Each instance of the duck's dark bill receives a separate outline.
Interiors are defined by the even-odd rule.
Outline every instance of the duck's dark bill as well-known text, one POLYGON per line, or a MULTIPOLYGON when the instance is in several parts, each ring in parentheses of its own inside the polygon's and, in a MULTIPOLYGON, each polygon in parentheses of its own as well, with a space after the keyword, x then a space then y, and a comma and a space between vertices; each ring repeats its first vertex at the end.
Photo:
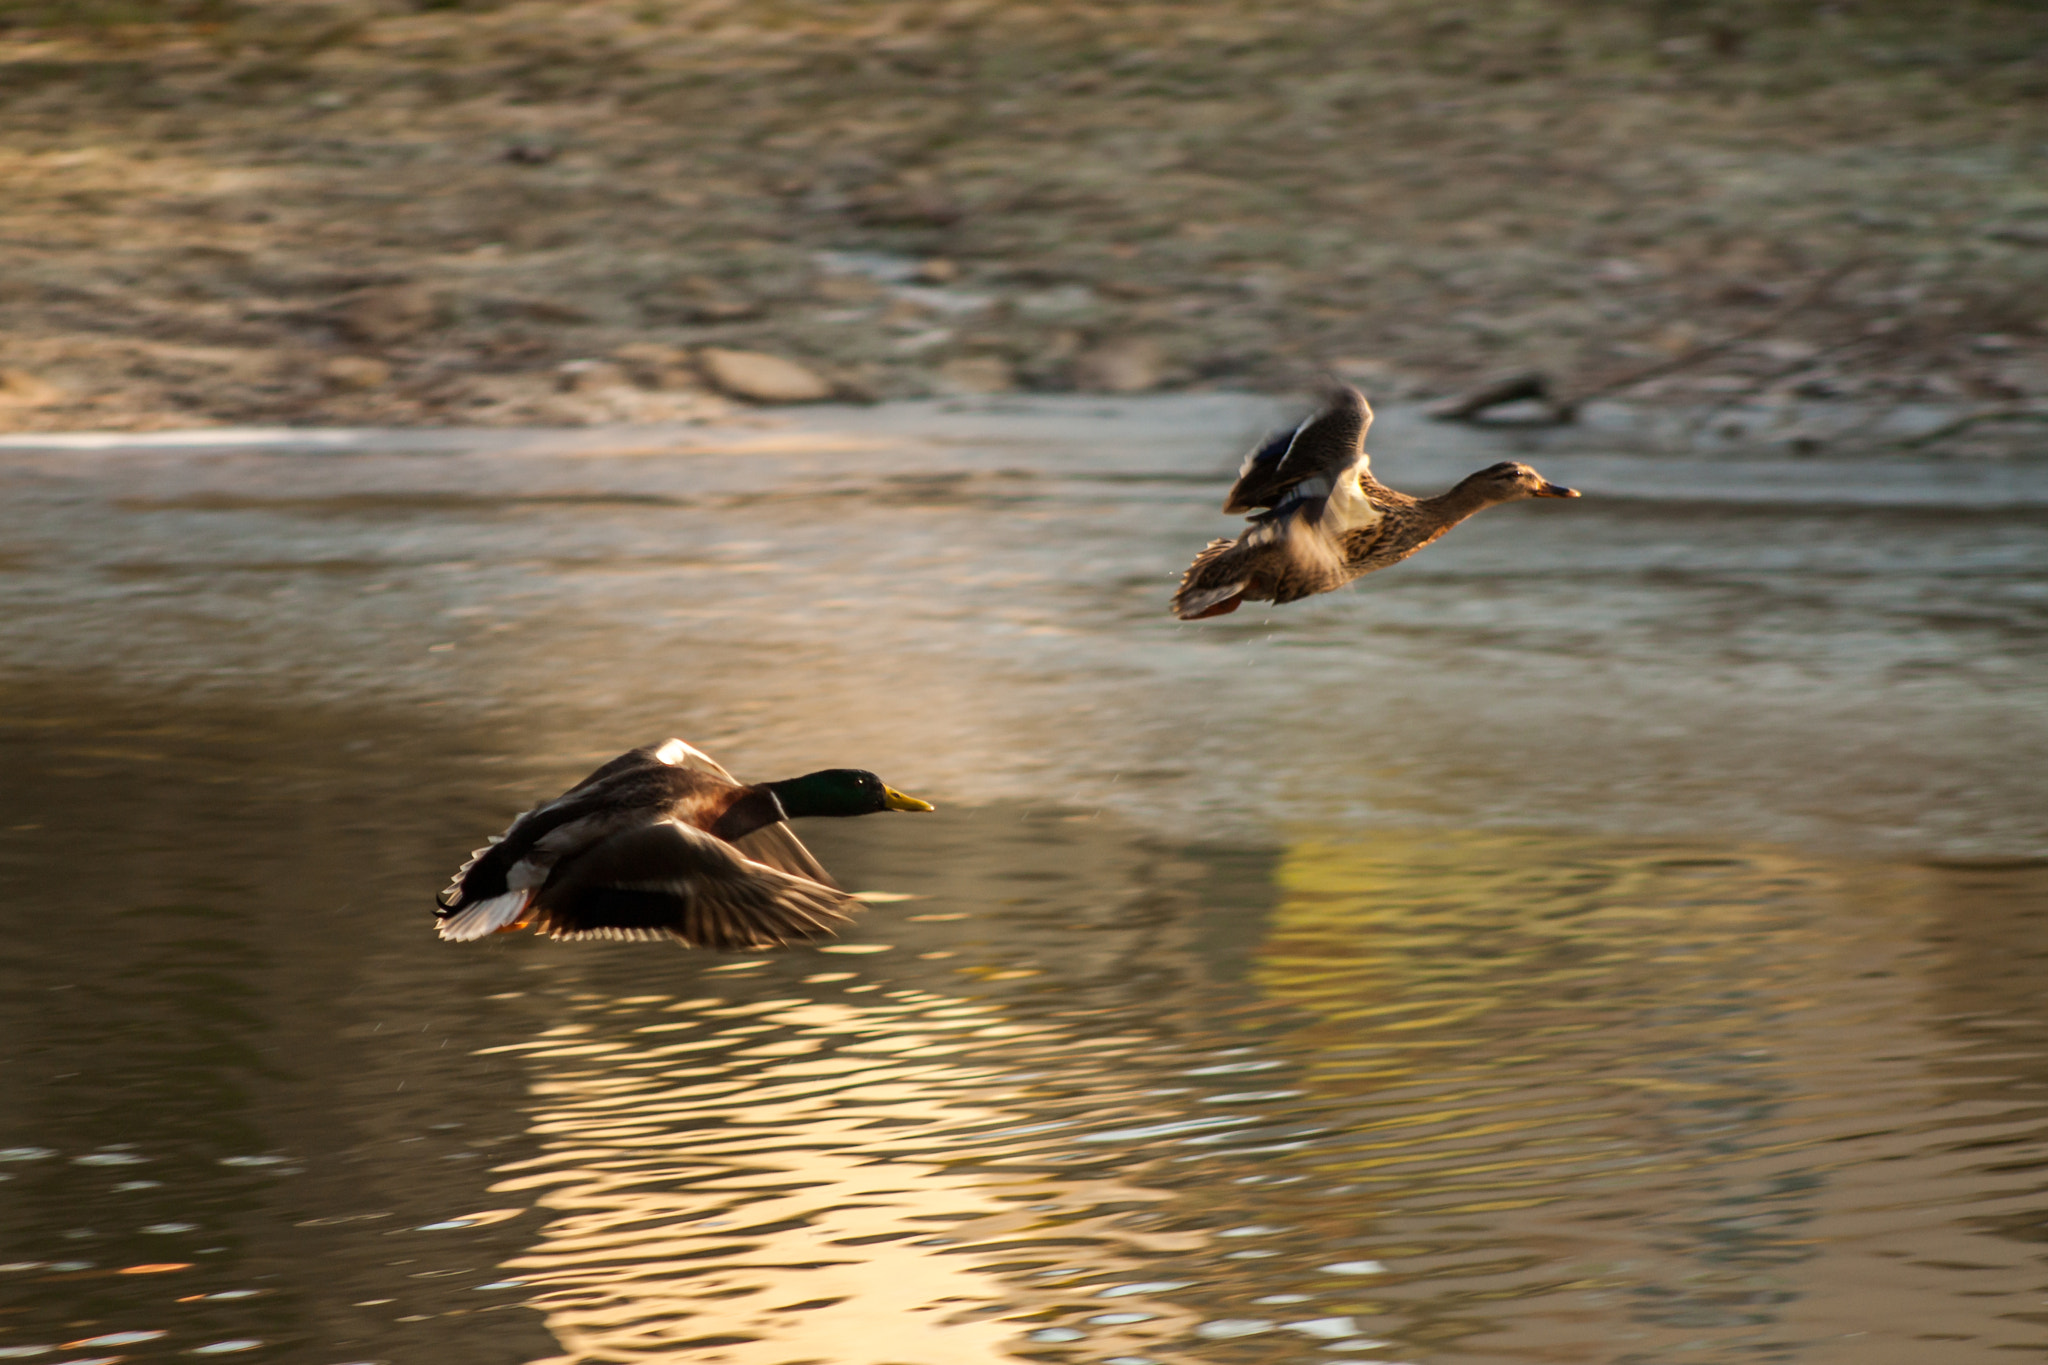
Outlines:
POLYGON ((922 800, 899 792, 891 788, 884 787, 884 800, 888 809, 899 811, 928 812, 935 810, 933 805, 922 800))
POLYGON ((1546 482, 1534 491, 1534 496, 1541 497, 1564 498, 1577 498, 1582 495, 1574 489, 1546 482))

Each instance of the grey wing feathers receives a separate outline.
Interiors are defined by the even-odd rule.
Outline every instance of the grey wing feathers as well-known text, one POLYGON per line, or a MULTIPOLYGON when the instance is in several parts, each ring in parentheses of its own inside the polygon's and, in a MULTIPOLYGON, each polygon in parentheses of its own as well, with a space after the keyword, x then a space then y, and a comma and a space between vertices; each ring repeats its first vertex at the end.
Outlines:
POLYGON ((838 885, 786 824, 779 822, 761 828, 733 841, 733 845, 749 858, 766 866, 831 887, 838 885))
POLYGON ((1235 514, 1279 506, 1294 496, 1326 496, 1341 477, 1365 459, 1362 445, 1373 416, 1369 405, 1357 390, 1346 386, 1336 392, 1325 407, 1300 424, 1292 433, 1274 436, 1249 455, 1222 508, 1235 514))
MULTIPOLYGON (((837 885, 823 867, 801 842, 786 823, 778 822, 735 840, 733 845, 748 857, 769 867, 831 887, 837 885)), ((652 752, 662 760, 707 773, 725 781, 737 783, 730 773, 709 756, 680 740, 672 738, 652 752)))
POLYGON ((643 745, 608 760, 558 796, 538 804, 516 817, 502 834, 491 837, 485 845, 474 850, 457 871, 448 887, 437 898, 437 904, 445 911, 462 906, 475 889, 465 885, 480 861, 490 856, 494 864, 510 862, 506 868, 492 868, 483 896, 494 896, 502 892, 504 874, 530 851, 522 845, 548 837, 543 813, 572 802, 574 798, 623 773, 662 764, 659 748, 643 745))
MULTIPOLYGON (((514 838, 528 832, 524 829, 537 813, 553 803, 549 802, 530 809, 516 817, 503 834, 489 837, 486 844, 473 850, 466 861, 459 867, 449 885, 436 898, 436 903, 444 911, 460 906, 465 902, 471 889, 466 884, 479 863, 511 840, 516 847, 506 853, 520 852, 516 844, 525 841, 514 838)), ((503 890, 502 886, 494 886, 491 895, 503 890)), ((502 869, 495 880, 502 883, 502 869)), ((502 854, 495 861, 504 861, 502 854)))
POLYGON ((660 744, 636 747, 609 760, 564 792, 559 801, 622 773, 643 768, 667 766, 678 766, 702 772, 729 783, 739 785, 729 772, 706 755, 678 738, 669 738, 660 744))
POLYGON ((721 765, 677 738, 626 752, 606 762, 565 793, 519 816, 504 833, 474 852, 439 899, 442 937, 469 940, 527 922, 556 937, 669 938, 707 948, 755 948, 828 937, 857 908, 786 825, 778 821, 730 844, 667 815, 675 768, 691 770, 726 784, 738 784, 721 765))
POLYGON ((690 946, 727 950, 765 947, 824 938, 849 921, 858 903, 833 887, 749 859, 719 839, 675 821, 663 820, 613 835, 566 865, 539 895, 533 913, 537 929, 555 937, 674 938, 690 946))
POLYGON ((621 773, 661 764, 657 749, 653 746, 641 746, 621 754, 607 761, 571 787, 555 800, 559 801, 584 791, 621 773))

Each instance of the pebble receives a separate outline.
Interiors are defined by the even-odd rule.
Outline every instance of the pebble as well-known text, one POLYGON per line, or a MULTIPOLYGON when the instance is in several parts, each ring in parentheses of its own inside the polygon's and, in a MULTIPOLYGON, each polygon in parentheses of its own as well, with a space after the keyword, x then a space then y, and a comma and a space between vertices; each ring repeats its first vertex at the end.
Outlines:
POLYGON ((682 306, 683 315, 690 321, 705 324, 743 320, 760 316, 763 311, 761 304, 753 300, 724 296, 690 298, 682 306))
POLYGON ((969 356, 950 360, 939 366, 939 377, 943 388, 954 392, 976 394, 1008 392, 1015 387, 1015 375, 1007 360, 993 356, 969 356))
POLYGON ((343 300, 336 316, 341 329, 352 338, 362 342, 381 345, 404 341, 427 329, 439 320, 439 304, 431 291, 414 283, 363 289, 343 300))
POLYGON ((659 390, 686 390, 700 387, 699 377, 690 363, 689 353, 681 347, 655 342, 635 342, 619 346, 611 352, 611 357, 625 367, 634 381, 647 388, 659 390))
POLYGON ((63 398, 63 391, 55 385, 25 371, 14 369, 0 369, 0 406, 29 407, 47 406, 63 398))
POLYGON ((1115 393, 1139 393, 1156 387, 1160 380, 1163 356, 1157 343, 1141 336, 1110 339, 1082 353, 1074 363, 1075 386, 1081 390, 1115 393))
POLYGON ((830 397, 833 389, 827 381, 797 362, 764 353, 711 348, 700 350, 698 359, 707 379, 724 394, 760 403, 794 403, 819 401, 830 397))
POLYGON ((391 379, 391 370, 388 364, 374 357, 356 356, 339 356, 329 359, 322 367, 322 377, 332 387, 339 389, 365 391, 381 387, 391 379))
POLYGON ((624 367, 601 360, 582 359, 566 362, 557 369, 557 387, 562 392, 593 393, 605 390, 632 387, 632 381, 624 367))

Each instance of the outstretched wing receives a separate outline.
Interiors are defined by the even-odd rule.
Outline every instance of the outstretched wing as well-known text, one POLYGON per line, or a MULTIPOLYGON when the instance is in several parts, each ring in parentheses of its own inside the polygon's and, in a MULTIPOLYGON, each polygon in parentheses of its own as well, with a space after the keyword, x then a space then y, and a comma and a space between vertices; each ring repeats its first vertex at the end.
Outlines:
MULTIPOLYGON (((676 791, 677 769, 698 774, 719 786, 740 785, 721 764, 677 738, 633 749, 606 762, 560 796, 520 815, 504 833, 473 853, 438 899, 437 927, 443 939, 470 940, 530 923, 557 900, 556 889, 572 868, 582 868, 584 859, 622 837, 629 849, 638 830, 667 819, 676 791)), ((830 908, 845 900, 827 873, 784 823, 776 822, 728 844, 693 829, 688 834, 723 850, 725 858, 810 888, 794 895, 791 904, 824 906, 815 918, 822 924, 845 918, 830 908)), ((815 935, 785 926, 771 899, 761 913, 761 936, 747 942, 774 942, 815 935)), ((735 905, 754 904, 760 897, 740 896, 735 905)), ((648 936, 676 931, 658 924, 648 936)), ((609 903, 623 903, 634 896, 609 896, 609 903)), ((592 893, 600 903, 609 893, 592 893)), ((603 925, 608 931, 632 926, 603 925)))
POLYGON ((557 866, 619 834, 659 817, 659 802, 629 802, 611 806, 571 800, 572 793, 521 815, 505 834, 472 855, 449 888, 437 898, 437 931, 444 940, 467 941, 527 924, 536 893, 549 882, 557 866))
MULTIPOLYGON (((820 863, 801 842, 786 823, 778 821, 733 841, 735 846, 749 858, 775 869, 831 887, 836 884, 820 863)), ((737 780, 715 760, 680 739, 672 738, 650 751, 658 761, 697 770, 736 784, 737 780)))
POLYGON ((444 937, 474 936, 451 932, 451 916, 486 900, 499 900, 509 891, 537 886, 560 856, 576 848, 576 837, 598 838, 608 830, 587 827, 587 817, 606 803, 627 811, 636 803, 658 804, 667 793, 657 784, 652 790, 634 775, 665 767, 659 748, 644 745, 607 761, 561 795, 537 805, 515 818, 505 831, 474 851, 437 898, 444 937))
POLYGON ((848 921, 858 903, 834 888, 749 859, 722 840, 674 820, 664 820, 615 834, 560 868, 537 897, 530 913, 539 931, 560 938, 675 938, 687 946, 726 950, 769 947, 827 937, 848 921))
POLYGON ((1262 508, 1276 508, 1287 502, 1327 497, 1343 476, 1369 462, 1362 446, 1373 414, 1362 394, 1348 386, 1338 390, 1325 407, 1302 422, 1293 432, 1274 435, 1248 455, 1223 506, 1225 512, 1243 513, 1262 508))
POLYGON ((787 823, 777 822, 758 829, 733 841, 733 846, 750 859, 783 872, 831 887, 836 887, 837 883, 801 842, 787 823))

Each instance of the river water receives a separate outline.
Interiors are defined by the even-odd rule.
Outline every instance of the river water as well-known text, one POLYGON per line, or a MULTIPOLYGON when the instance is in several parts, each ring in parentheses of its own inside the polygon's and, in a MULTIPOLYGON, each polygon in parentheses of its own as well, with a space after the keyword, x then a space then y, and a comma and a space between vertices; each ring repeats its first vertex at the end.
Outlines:
POLYGON ((1416 559, 1330 597, 1183 625, 1164 606, 1190 552, 1232 524, 1214 509, 1242 444, 1281 409, 1221 396, 829 407, 730 427, 598 432, 260 432, 0 440, 0 894, 10 960, 0 1072, 0 1360, 978 1365, 996 1362, 2007 1362, 2048 1351, 2048 463, 1658 455, 1576 433, 1475 433, 1385 413, 1371 442, 1386 481, 1422 492, 1511 454, 1587 496, 1489 511, 1416 559), (430 897, 481 837, 617 750, 673 734, 755 778, 854 764, 941 805, 937 815, 810 823, 801 833, 849 887, 889 894, 839 943, 730 958, 643 945, 436 941, 430 897))

